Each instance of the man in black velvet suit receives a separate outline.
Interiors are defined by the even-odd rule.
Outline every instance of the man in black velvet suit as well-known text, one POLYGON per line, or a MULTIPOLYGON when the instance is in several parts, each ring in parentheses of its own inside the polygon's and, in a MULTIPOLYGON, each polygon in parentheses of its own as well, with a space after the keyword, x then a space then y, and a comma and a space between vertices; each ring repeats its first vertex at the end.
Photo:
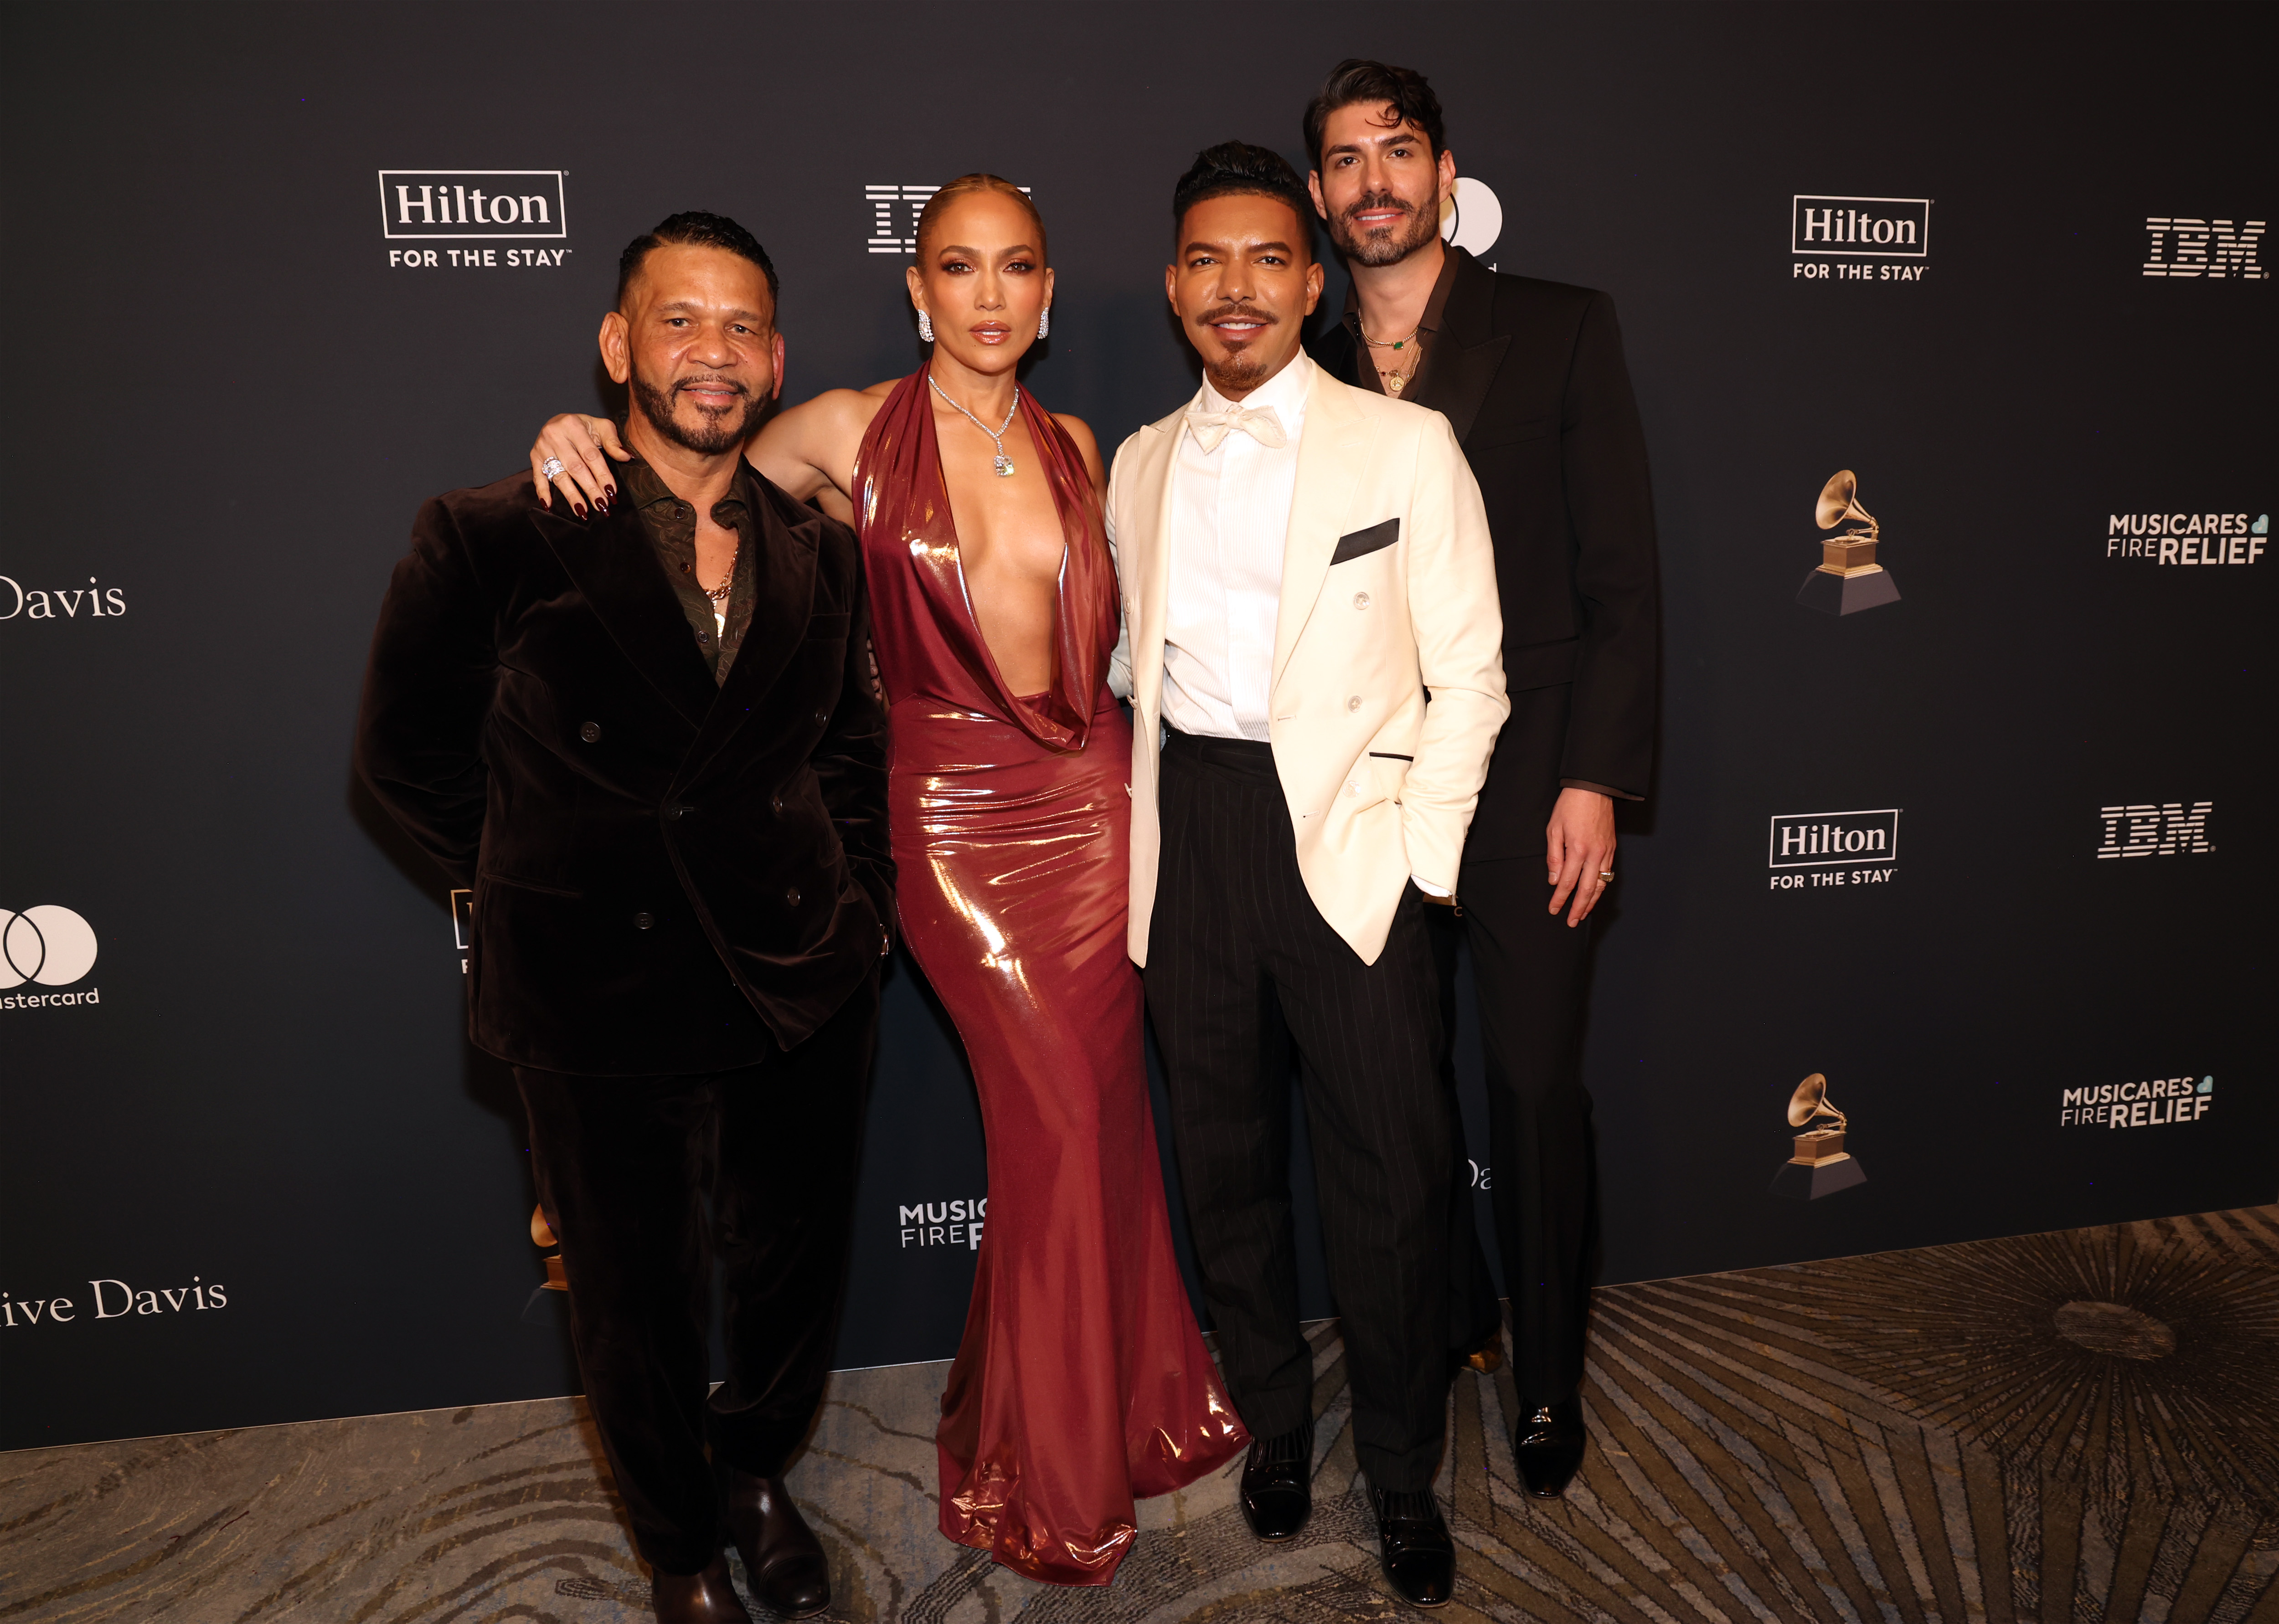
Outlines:
MULTIPOLYGON (((1658 674, 1658 570, 1646 454, 1612 303, 1604 293, 1496 272, 1440 241, 1440 203, 1456 180, 1437 99, 1421 74, 1380 63, 1348 59, 1333 70, 1304 118, 1314 200, 1354 278, 1346 318, 1316 340, 1315 359, 1340 379, 1432 408, 1448 417, 1481 489, 1493 537, 1509 711, 1465 846, 1457 898, 1477 978, 1491 1114, 1492 1191, 1515 1326, 1515 1460, 1532 1493, 1561 1494, 1585 1451, 1579 1391, 1595 1229, 1591 1104, 1581 1080, 1580 1048, 1592 912, 1614 875, 1615 801, 1643 801, 1652 780, 1658 674)), ((1459 1203, 1454 1256, 1454 1354, 1486 1362, 1500 1317, 1469 1209, 1459 1203)), ((1444 1009, 1453 1023, 1454 920, 1443 934, 1444 1009)))
POLYGON ((780 1481, 819 1404, 838 1319, 891 898, 883 714, 871 685, 857 545, 848 528, 787 497, 745 463, 740 450, 782 376, 773 265, 733 220, 679 214, 629 246, 600 343, 606 365, 633 397, 618 495, 604 507, 549 509, 527 472, 428 502, 392 579, 370 656, 357 749, 364 781, 474 902, 469 984, 473 1041, 513 1065, 527 1111, 541 1202, 560 1240, 585 1390, 665 1620, 748 1620, 721 1555, 733 1536, 760 1599, 782 1616, 806 1617, 829 1604, 824 1556, 780 1481), (726 1380, 708 1402, 707 1320, 713 1252, 725 1258, 726 1380))

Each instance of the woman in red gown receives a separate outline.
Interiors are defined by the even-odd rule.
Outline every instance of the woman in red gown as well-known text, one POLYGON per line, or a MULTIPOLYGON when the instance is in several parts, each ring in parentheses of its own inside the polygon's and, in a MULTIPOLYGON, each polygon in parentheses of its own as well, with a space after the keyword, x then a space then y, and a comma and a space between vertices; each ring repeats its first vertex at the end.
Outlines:
MULTIPOLYGON (((1130 730, 1105 683, 1118 624, 1116 579, 1101 528, 1099 456, 1085 425, 1043 411, 1015 379, 1018 358, 1041 333, 1052 288, 1041 223, 1025 195, 996 177, 966 176, 939 192, 923 214, 909 291, 935 352, 919 373, 862 392, 833 391, 772 419, 748 451, 757 470, 796 497, 844 495, 863 545, 879 680, 889 708, 891 823, 903 938, 955 1022, 974 1073, 986 1138, 989 1206, 972 1300, 938 1429, 942 1532, 1020 1573, 1054 1583, 1106 1584, 1135 1538, 1134 1499, 1181 1488, 1233 1458, 1247 1443, 1196 1329, 1173 1252, 1142 1059, 1140 983, 1126 949, 1130 730)), ((595 444, 615 452, 613 425, 570 416, 549 422, 532 456, 564 459, 563 492, 591 499, 609 479, 595 444)))

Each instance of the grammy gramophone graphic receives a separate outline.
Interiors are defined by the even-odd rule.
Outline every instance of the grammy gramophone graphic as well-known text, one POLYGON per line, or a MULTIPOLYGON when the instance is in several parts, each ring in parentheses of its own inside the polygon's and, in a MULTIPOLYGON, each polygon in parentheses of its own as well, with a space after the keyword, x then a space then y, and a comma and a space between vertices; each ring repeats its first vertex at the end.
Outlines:
POLYGON ((1839 471, 1826 483, 1815 506, 1815 521, 1822 531, 1850 522, 1844 534, 1822 541, 1822 561, 1807 578, 1798 595, 1799 603, 1835 616, 1848 615, 1899 601, 1900 595, 1890 573, 1876 560, 1880 534, 1876 522, 1857 502, 1857 477, 1849 470, 1839 471))
POLYGON ((1793 1137, 1794 1155, 1779 1168, 1769 1190, 1773 1195, 1799 1199, 1816 1199, 1868 1182, 1861 1163, 1845 1150, 1846 1115, 1827 1101, 1827 1079, 1816 1072, 1804 1079, 1793 1092, 1786 1113, 1790 1127, 1803 1130, 1793 1137))

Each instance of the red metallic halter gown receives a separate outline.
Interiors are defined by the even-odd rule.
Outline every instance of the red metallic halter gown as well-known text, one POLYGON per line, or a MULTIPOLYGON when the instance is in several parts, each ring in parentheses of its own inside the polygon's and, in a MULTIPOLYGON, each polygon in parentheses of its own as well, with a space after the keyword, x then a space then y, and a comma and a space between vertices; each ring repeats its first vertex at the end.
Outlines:
POLYGON ((970 609, 924 371, 899 384, 867 431, 856 466, 856 502, 891 732, 891 827, 903 938, 957 1025, 976 1079, 987 1145, 988 1205, 973 1297, 938 1430, 942 1532, 1030 1577, 1065 1584, 1106 1584, 1135 1538, 1134 1499, 1183 1487, 1232 1459, 1247 1442, 1195 1327, 1172 1248, 1141 1052, 1141 983, 1126 953, 1130 730, 1103 679, 1117 630, 1116 583, 1088 472, 1073 441, 1024 391, 1020 405, 1065 531, 1053 690, 1025 697, 1008 693, 970 609))

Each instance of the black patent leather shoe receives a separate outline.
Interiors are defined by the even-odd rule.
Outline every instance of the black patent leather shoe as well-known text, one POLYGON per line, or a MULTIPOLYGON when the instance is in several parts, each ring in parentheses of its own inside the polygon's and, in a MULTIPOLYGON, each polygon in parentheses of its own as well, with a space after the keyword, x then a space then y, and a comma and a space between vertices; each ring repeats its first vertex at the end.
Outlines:
POLYGON ((778 1477, 764 1478, 731 1468, 727 1482, 727 1523, 745 1565, 748 1582, 754 1598, 783 1620, 810 1618, 828 1609, 831 1597, 827 1561, 819 1543, 778 1477))
POLYGON ((657 1624, 752 1624, 750 1614, 734 1591, 725 1556, 716 1554, 708 1568, 698 1574, 688 1575, 671 1574, 659 1569, 652 1571, 652 1605, 657 1624))
POLYGON ((1537 1406, 1526 1412, 1514 1433, 1514 1459, 1529 1494, 1538 1498, 1560 1498, 1583 1461, 1586 1439, 1579 1398, 1571 1398, 1554 1404, 1537 1406))
POLYGON ((1244 1515, 1255 1536, 1265 1543, 1281 1543, 1296 1536, 1310 1516, 1313 1427, 1308 1425, 1270 1439, 1253 1441, 1243 1471, 1239 1498, 1244 1515))
POLYGON ((1403 1493, 1371 1488, 1371 1498, 1378 1526, 1383 1571, 1394 1591, 1410 1605, 1428 1609, 1446 1605, 1453 1594, 1455 1559, 1453 1539, 1434 1496, 1429 1490, 1403 1493))

